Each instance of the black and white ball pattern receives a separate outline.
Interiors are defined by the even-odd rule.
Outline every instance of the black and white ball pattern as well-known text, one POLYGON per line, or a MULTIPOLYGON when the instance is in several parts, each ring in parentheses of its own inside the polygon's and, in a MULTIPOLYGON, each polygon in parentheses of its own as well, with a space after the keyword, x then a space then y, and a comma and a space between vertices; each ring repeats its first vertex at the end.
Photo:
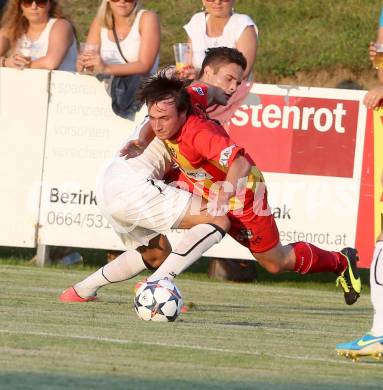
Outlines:
POLYGON ((167 279, 161 279, 150 282, 145 282, 137 289, 134 301, 135 310, 140 319, 147 321, 172 322, 177 318, 180 313, 183 303, 181 294, 178 288, 172 282, 167 279))

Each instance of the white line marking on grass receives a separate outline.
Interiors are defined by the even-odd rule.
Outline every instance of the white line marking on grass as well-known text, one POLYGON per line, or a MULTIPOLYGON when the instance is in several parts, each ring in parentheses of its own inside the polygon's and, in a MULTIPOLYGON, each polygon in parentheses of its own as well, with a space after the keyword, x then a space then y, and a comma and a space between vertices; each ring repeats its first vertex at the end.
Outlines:
MULTIPOLYGON (((68 335, 55 333, 41 332, 15 331, 3 329, 0 329, 0 333, 6 334, 25 335, 62 338, 73 339, 107 342, 117 344, 135 344, 153 346, 157 346, 169 348, 176 348, 215 352, 235 354, 240 354, 260 357, 265 356, 274 358, 321 362, 326 363, 345 364, 349 364, 351 363, 341 359, 337 360, 333 359, 321 358, 310 356, 298 356, 277 354, 251 351, 236 350, 220 348, 191 345, 176 344, 159 342, 148 342, 133 340, 109 338, 97 336, 73 335, 68 335)), ((371 365, 371 362, 367 363, 363 362, 358 362, 358 364, 367 364, 371 365)))

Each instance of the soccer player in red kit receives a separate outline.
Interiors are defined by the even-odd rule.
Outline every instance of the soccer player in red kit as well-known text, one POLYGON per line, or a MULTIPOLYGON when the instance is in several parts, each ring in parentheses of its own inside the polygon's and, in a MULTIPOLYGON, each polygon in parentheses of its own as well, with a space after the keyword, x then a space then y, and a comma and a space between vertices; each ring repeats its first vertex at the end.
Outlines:
POLYGON ((182 172, 181 180, 186 183, 193 192, 199 191, 209 202, 212 207, 211 212, 218 213, 227 212, 231 223, 230 235, 250 250, 261 266, 272 273, 294 271, 302 274, 324 272, 333 272, 338 275, 337 282, 343 287, 346 304, 354 304, 360 295, 361 283, 357 267, 357 253, 355 249, 345 248, 339 252, 326 251, 306 242, 297 242, 285 246, 280 243, 278 230, 267 203, 267 192, 262 174, 247 155, 245 150, 234 142, 220 125, 213 121, 206 119, 205 115, 198 110, 194 110, 192 104, 181 110, 178 102, 185 102, 190 96, 183 81, 169 76, 164 71, 144 81, 139 92, 139 99, 148 105, 150 124, 156 136, 164 142, 173 160, 182 172), (242 179, 236 182, 227 174, 229 166, 231 172, 242 179))
MULTIPOLYGON (((144 155, 124 163, 117 157, 108 162, 107 167, 99 174, 98 197, 99 203, 103 204, 102 211, 106 218, 110 219, 128 249, 116 259, 66 290, 59 297, 64 302, 85 302, 96 299, 98 289, 109 284, 130 279, 142 270, 149 267, 159 269, 150 277, 155 278, 165 277, 173 278, 194 261, 215 242, 216 233, 210 235, 210 227, 206 226, 209 231, 208 235, 202 232, 196 234, 196 229, 200 230, 204 222, 215 223, 216 218, 206 211, 206 206, 200 203, 201 196, 192 197, 188 192, 171 188, 163 182, 163 175, 168 169, 170 157, 163 143, 158 138, 149 145, 144 155), (175 252, 171 252, 171 246, 164 233, 172 227, 183 227, 189 229, 185 219, 189 219, 192 227, 182 241, 184 247, 174 247, 175 252), (190 216, 188 207, 184 215, 184 202, 188 198, 194 211, 190 216), (159 267, 166 257, 169 261, 164 266, 159 267), (142 195, 137 199, 131 189, 142 195), (195 212, 194 205, 201 208, 201 212, 195 212), (132 226, 131 221, 132 215, 137 216, 132 226), (156 236, 147 243, 148 235, 156 236), (170 261, 173 257, 177 257, 178 261, 170 261), (178 217, 173 225, 173 216, 178 217), (195 224, 201 225, 196 228, 195 224), (150 227, 149 231, 145 227, 150 227)), ((193 83, 188 89, 193 101, 194 108, 202 114, 206 108, 212 104, 225 104, 236 90, 243 77, 243 72, 246 68, 246 59, 238 50, 229 48, 215 48, 209 50, 204 61, 202 81, 209 82, 209 86, 203 82, 193 83), (209 65, 214 64, 214 69, 209 65)), ((137 128, 131 139, 137 136, 142 139, 142 145, 154 138, 154 134, 147 123, 142 123, 137 128), (151 131, 144 133, 146 126, 151 131)), ((217 224, 227 232, 230 224, 226 216, 218 216, 217 224)), ((135 141, 129 141, 128 145, 138 146, 135 141)), ((141 152, 142 148, 138 148, 132 152, 141 152)), ((220 232, 219 237, 224 237, 220 232)))

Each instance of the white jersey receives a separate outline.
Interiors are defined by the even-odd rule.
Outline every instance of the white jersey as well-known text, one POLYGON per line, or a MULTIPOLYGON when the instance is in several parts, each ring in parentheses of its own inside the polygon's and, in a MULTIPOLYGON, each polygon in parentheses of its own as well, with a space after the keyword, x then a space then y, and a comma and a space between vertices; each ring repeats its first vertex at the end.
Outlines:
MULTIPOLYGON (((187 192, 166 184, 161 180, 172 165, 171 159, 162 141, 155 138, 140 156, 126 160, 117 156, 107 163, 99 176, 97 186, 97 197, 99 206, 103 214, 108 220, 122 240, 127 248, 134 248, 141 245, 147 245, 149 241, 160 233, 166 234, 181 220, 191 199, 191 194, 187 192)), ((140 125, 138 132, 146 122, 140 125)), ((136 139, 137 132, 131 138, 136 139)))

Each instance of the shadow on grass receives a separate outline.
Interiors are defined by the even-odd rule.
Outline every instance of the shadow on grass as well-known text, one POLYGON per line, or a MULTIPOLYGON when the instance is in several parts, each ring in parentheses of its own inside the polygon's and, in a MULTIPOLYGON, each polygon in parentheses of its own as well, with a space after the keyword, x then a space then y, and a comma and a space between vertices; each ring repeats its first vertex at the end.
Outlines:
MULTIPOLYGON (((7 373, 0 373, 0 387, 9 390, 19 390, 42 389, 59 390, 82 389, 86 390, 109 389, 118 390, 123 389, 156 390, 163 388, 168 390, 191 389, 233 389, 282 390, 329 390, 333 389, 340 390, 350 390, 350 384, 342 383, 334 383, 328 382, 324 384, 307 383, 298 383, 287 378, 283 383, 276 383, 270 378, 267 382, 255 379, 251 381, 237 381, 233 382, 210 379, 204 380, 166 379, 128 377, 128 376, 105 375, 101 376, 85 376, 75 375, 16 372, 11 372, 7 373)), ((374 385, 370 386, 366 385, 363 389, 381 389, 380 385, 374 385)), ((148 371, 148 376, 153 376, 153 372, 148 371)))
MULTIPOLYGON (((257 264, 257 282, 266 284, 286 282, 290 285, 296 287, 305 287, 306 284, 327 284, 333 286, 337 275, 330 273, 311 274, 303 276, 292 272, 278 275, 270 274, 257 264)), ((35 254, 35 249, 10 247, 0 247, 0 263, 11 264, 21 264, 26 265, 32 259, 35 254)), ((82 268, 87 269, 92 267, 97 268, 106 264, 106 255, 107 251, 103 250, 76 248, 72 248, 76 251, 80 252, 84 259, 83 264, 72 265, 71 267, 80 269, 82 268)), ((202 280, 208 280, 207 273, 211 258, 203 257, 193 264, 187 271, 187 275, 181 276, 193 279, 202 280)), ((369 286, 369 269, 361 269, 360 271, 362 282, 365 288, 369 286)), ((58 266, 60 267, 67 268, 64 266, 58 266)), ((54 263, 52 266, 56 266, 54 263)))

